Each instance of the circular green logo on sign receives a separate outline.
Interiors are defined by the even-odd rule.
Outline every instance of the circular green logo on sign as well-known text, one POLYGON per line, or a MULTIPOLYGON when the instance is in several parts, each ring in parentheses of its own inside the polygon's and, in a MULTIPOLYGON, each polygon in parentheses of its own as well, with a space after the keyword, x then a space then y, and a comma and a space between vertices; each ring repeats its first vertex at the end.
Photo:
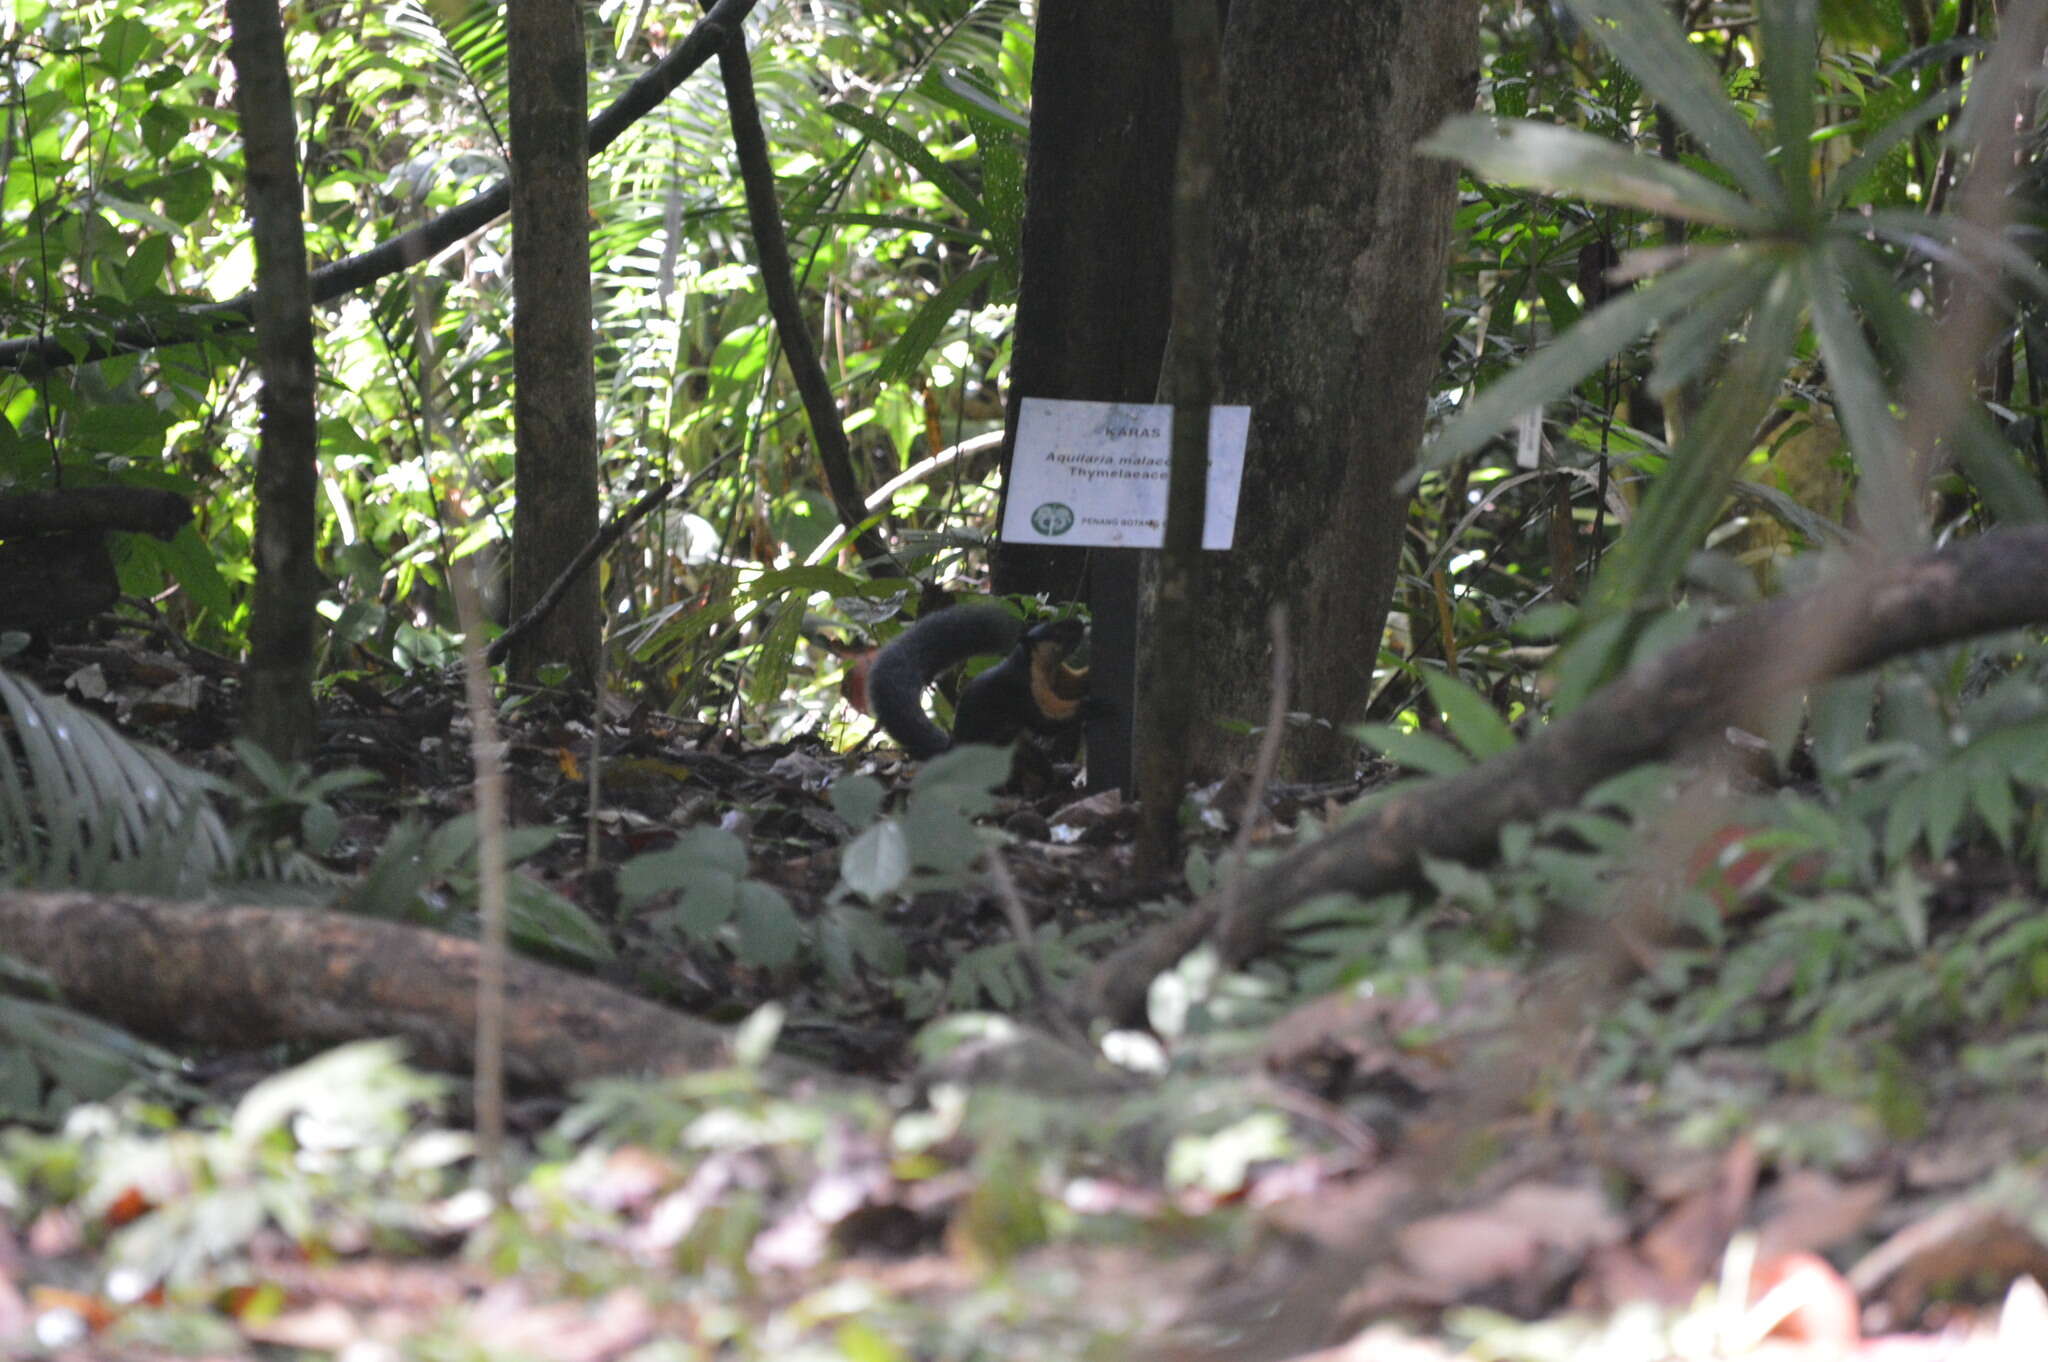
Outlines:
POLYGON ((1075 514, 1067 504, 1056 502, 1047 502, 1033 509, 1030 518, 1030 524, 1035 531, 1045 536, 1055 536, 1063 534, 1072 528, 1075 522, 1075 514))

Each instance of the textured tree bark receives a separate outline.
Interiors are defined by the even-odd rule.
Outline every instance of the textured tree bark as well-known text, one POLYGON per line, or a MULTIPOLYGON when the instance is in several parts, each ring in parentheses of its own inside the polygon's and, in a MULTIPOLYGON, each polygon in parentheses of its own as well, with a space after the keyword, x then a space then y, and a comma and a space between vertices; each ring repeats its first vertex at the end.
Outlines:
POLYGON ((310 758, 316 734, 312 689, 315 608, 322 583, 315 558, 317 457, 310 288, 301 215, 301 183, 296 162, 296 128, 277 0, 230 0, 231 55, 237 74, 236 104, 244 137, 248 203, 257 262, 255 321, 263 385, 260 396, 261 441, 256 465, 255 573, 245 685, 244 725, 249 736, 282 763, 310 758))
MULTIPOLYGON (((516 506, 512 584, 513 613, 521 616, 538 601, 598 529, 597 465, 586 168, 587 77, 580 8, 575 0, 520 0, 507 8, 514 259, 516 506)), ((598 675, 601 617, 596 573, 586 573, 573 582, 553 610, 511 650, 510 672, 530 681, 544 663, 566 662, 577 685, 590 688, 598 675)))
MULTIPOLYGON (((1170 201, 1179 97, 1168 0, 1043 0, 1038 17, 1017 326, 1010 380, 1010 412, 1002 458, 1006 479, 1014 448, 1017 400, 1025 396, 1129 402, 1156 401, 1168 325, 1170 201)), ((1128 787, 1135 687, 1137 551, 1001 544, 994 553, 994 589, 1070 602, 1087 593, 1095 608, 1090 689, 1113 707, 1112 715, 1087 727, 1090 788, 1128 787)))
MULTIPOLYGON (((417 1064, 448 1072, 466 1072, 472 1062, 478 971, 477 943, 398 924, 326 912, 182 903, 78 893, 0 893, 0 936, 11 956, 49 973, 67 1003, 155 1040, 258 1049, 282 1042, 328 1045, 369 1037, 400 1036, 417 1064)), ((732 1062, 726 1034, 600 982, 516 959, 508 965, 507 1072, 520 1087, 553 1091, 605 1074, 691 1071, 732 1062)))
POLYGON ((1182 639, 1200 629, 1202 601, 1210 412, 1215 396, 1218 310, 1214 300, 1217 156, 1222 126, 1220 67, 1221 23, 1213 0, 1174 0, 1173 33, 1181 85, 1181 111, 1172 199, 1171 345, 1162 381, 1162 397, 1173 404, 1168 507, 1163 547, 1146 559, 1151 585, 1151 623, 1139 657, 1139 744, 1134 754, 1142 806, 1136 862, 1139 873, 1148 878, 1169 873, 1180 861, 1179 809, 1191 765, 1190 734, 1203 720, 1196 671, 1179 652, 1182 639))
MULTIPOLYGON (((1413 145, 1447 115, 1470 107, 1476 80, 1477 11, 1473 0, 1385 0, 1372 4, 1303 5, 1290 0, 1232 0, 1224 41, 1225 135, 1220 187, 1218 400, 1254 409, 1234 549, 1210 563, 1208 609, 1182 652, 1198 662, 1206 713, 1258 722, 1268 673, 1266 619, 1273 602, 1285 602, 1302 646, 1295 705, 1320 722, 1290 736, 1280 767, 1295 779, 1348 774, 1357 748, 1341 729, 1363 714, 1396 571, 1408 498, 1395 488, 1421 440, 1429 379, 1441 345, 1443 282, 1457 179, 1454 167, 1414 155, 1413 145)), ((1249 759, 1254 740, 1210 724, 1195 732, 1196 768, 1211 774, 1249 759)))
MULTIPOLYGON (((1037 21, 1021 273, 1010 391, 1011 419, 1002 457, 1006 472, 1013 452, 1016 400, 1023 396, 1150 403, 1156 396, 1168 322, 1170 196, 1179 101, 1168 0, 1132 0, 1108 5, 1091 0, 1044 0, 1037 21)), ((995 556, 995 587, 1001 593, 1047 594, 1057 601, 1079 598, 1090 551, 1037 545, 1001 545, 995 556)))

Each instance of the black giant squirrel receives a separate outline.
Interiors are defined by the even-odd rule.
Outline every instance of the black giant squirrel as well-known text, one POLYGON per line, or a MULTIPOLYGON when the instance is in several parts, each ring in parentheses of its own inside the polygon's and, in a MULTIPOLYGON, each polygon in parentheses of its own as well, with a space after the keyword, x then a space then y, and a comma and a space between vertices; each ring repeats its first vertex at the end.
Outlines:
POLYGON ((1087 696, 1088 669, 1067 663, 1087 632, 1078 618, 1028 624, 999 604, 959 604, 925 615, 885 646, 874 656, 866 676, 867 705, 880 724, 914 759, 925 760, 965 743, 1007 744, 1026 731, 1055 733, 1101 715, 1105 703, 1087 696), (955 729, 950 736, 933 722, 923 708, 922 693, 944 671, 975 656, 1002 655, 1002 660, 968 681, 955 704, 955 729))

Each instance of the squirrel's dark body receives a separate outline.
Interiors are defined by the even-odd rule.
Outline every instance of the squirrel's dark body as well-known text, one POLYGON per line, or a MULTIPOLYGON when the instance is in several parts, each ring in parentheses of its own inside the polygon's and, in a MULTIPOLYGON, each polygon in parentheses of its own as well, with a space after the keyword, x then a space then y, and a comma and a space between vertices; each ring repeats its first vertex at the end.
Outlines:
POLYGON ((926 615, 878 652, 867 675, 868 702, 875 717, 914 759, 925 760, 958 743, 1008 744, 1024 730, 1057 731, 1092 715, 1091 703, 1077 690, 1085 686, 1085 673, 1063 666, 1066 656, 1079 644, 1085 627, 1076 619, 1028 625, 999 605, 959 605, 926 615), (1003 660, 966 683, 955 706, 955 731, 950 737, 927 716, 922 703, 923 690, 947 668, 973 657, 999 654, 1003 660))

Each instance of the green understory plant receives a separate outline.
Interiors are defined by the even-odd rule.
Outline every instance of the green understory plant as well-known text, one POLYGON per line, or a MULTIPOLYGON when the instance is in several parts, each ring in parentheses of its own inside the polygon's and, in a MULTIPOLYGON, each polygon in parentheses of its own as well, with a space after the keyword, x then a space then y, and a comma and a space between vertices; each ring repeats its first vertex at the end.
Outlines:
MULTIPOLYGON (((1423 468, 1438 468, 1478 449, 1501 430, 1593 374, 1648 328, 1658 331, 1651 393, 1668 398, 1696 381, 1709 388, 1588 593, 1595 617, 1666 597, 1708 535, 1807 334, 1835 416, 1855 453, 1857 534, 1877 549, 1900 552, 1923 541, 1919 470, 1908 450, 1900 410, 1911 367, 1935 351, 1931 322, 1901 297, 1901 271, 1923 271, 1930 254, 1987 280, 2014 280, 2034 298, 2048 297, 2048 272, 2014 243, 1980 222, 1866 197, 1885 188, 1875 174, 1902 142, 1957 111, 1964 91, 1946 87, 1881 125, 1854 128, 1858 151, 1828 175, 1816 169, 1816 0, 1759 6, 1757 14, 1768 116, 1752 124, 1665 7, 1648 0, 1566 0, 1574 17, 1693 138, 1699 154, 1682 162, 1631 150, 1590 132, 1544 122, 1472 117, 1451 120, 1424 145, 1492 180, 1685 222, 1695 230, 1683 251, 1647 251, 1625 267, 1632 282, 1457 411, 1424 453, 1423 468)), ((1979 404, 1969 403, 1937 451, 1959 465, 1994 512, 2007 521, 2041 519, 2048 502, 1979 404)), ((1953 137, 1984 135, 1991 114, 1970 109, 1953 137)))

